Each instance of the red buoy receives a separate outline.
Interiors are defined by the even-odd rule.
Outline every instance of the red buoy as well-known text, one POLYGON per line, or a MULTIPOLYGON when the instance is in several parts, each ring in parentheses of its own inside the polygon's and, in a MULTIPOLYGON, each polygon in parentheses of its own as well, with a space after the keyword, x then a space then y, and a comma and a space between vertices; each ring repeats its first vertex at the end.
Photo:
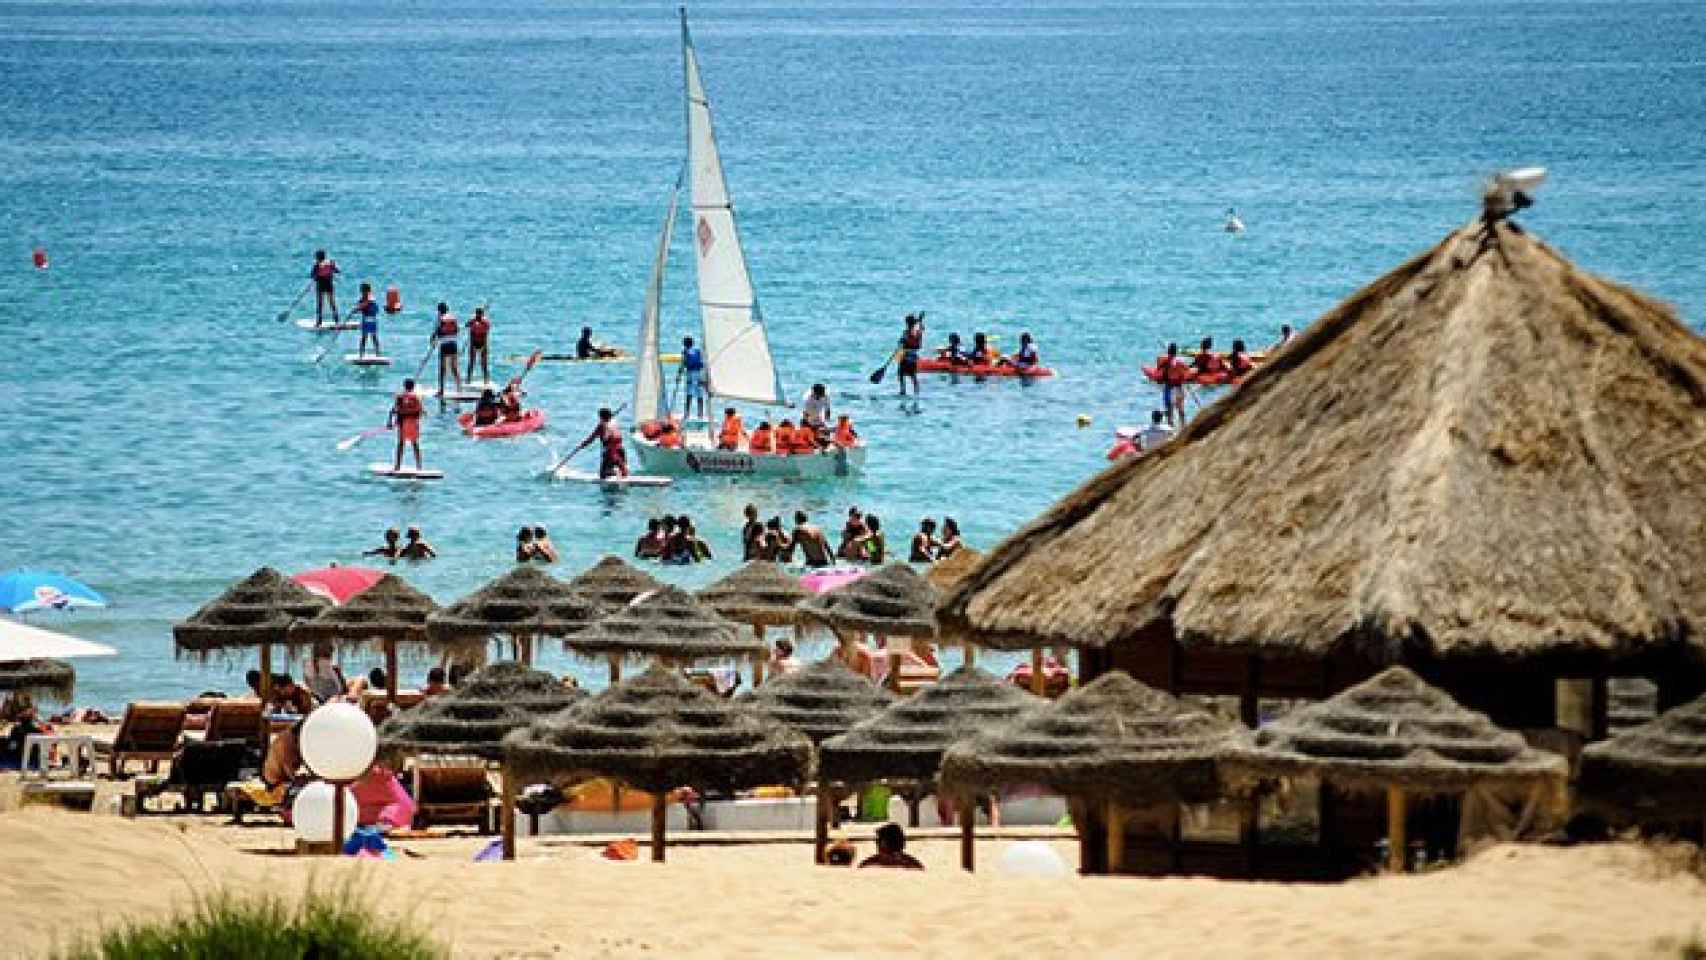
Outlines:
POLYGON ((49 260, 47 252, 41 247, 36 247, 32 253, 32 260, 36 269, 47 269, 49 266, 49 260))
POLYGON ((404 310, 398 285, 392 284, 387 287, 385 295, 385 311, 389 314, 395 314, 404 310))

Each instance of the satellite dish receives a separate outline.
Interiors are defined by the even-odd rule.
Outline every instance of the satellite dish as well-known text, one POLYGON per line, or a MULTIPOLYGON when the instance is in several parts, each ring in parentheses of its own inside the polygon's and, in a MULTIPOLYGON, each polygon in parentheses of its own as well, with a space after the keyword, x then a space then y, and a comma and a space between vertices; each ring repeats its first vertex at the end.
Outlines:
POLYGON ((1485 192, 1484 201, 1484 217, 1490 221, 1500 220, 1532 205, 1533 195, 1544 182, 1547 175, 1546 167, 1532 166, 1495 173, 1485 192))

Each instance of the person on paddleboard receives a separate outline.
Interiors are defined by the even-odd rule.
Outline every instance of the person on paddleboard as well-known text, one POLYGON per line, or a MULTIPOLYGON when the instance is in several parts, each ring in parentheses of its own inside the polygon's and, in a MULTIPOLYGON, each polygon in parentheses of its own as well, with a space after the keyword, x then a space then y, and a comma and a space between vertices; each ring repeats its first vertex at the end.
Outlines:
POLYGON ((685 388, 683 406, 683 415, 689 419, 693 418, 693 404, 697 399, 700 419, 704 418, 705 385, 704 381, 705 363, 702 351, 697 347, 692 337, 684 337, 680 365, 678 369, 678 381, 685 379, 685 388))
POLYGON ((1185 419, 1185 386, 1191 378, 1191 370, 1179 355, 1178 343, 1168 343, 1164 354, 1157 358, 1155 366, 1157 377, 1162 385, 1162 404, 1168 426, 1182 426, 1185 419), (1175 425, 1175 412, 1178 416, 1175 425))
POLYGON ((405 444, 412 444, 417 470, 423 469, 422 456, 419 441, 420 423, 424 410, 420 398, 415 392, 416 385, 414 379, 404 379, 402 391, 397 394, 389 414, 387 427, 397 430, 397 440, 393 470, 400 470, 405 444))
POLYGON ((912 383, 914 397, 919 394, 918 367, 919 353, 923 349, 925 332, 923 316, 921 311, 918 315, 907 315, 905 319, 905 327, 898 341, 899 364, 897 374, 900 395, 906 395, 906 384, 909 378, 912 383))
POLYGON ((467 327, 468 343, 467 371, 464 380, 472 382, 476 358, 478 360, 481 372, 481 381, 489 383, 491 379, 489 371, 489 341, 491 322, 484 307, 476 307, 467 327))
POLYGON ((310 279, 314 285, 316 294, 315 307, 316 311, 315 326, 322 326, 323 308, 329 305, 334 322, 338 319, 338 310, 336 305, 334 277, 340 272, 335 260, 329 259, 325 249, 315 251, 314 263, 310 271, 310 279))
POLYGON ((433 339, 437 345, 439 354, 438 375, 439 394, 442 398, 445 394, 445 377, 447 369, 459 392, 462 388, 462 378, 457 362, 459 325, 458 320, 446 303, 440 302, 437 306, 437 317, 433 334, 433 339))
POLYGON ((605 479, 617 476, 625 478, 629 476, 622 433, 613 413, 609 408, 601 408, 598 412, 598 424, 586 438, 571 452, 570 457, 595 442, 599 443, 601 455, 599 477, 605 479))
POLYGON ((357 303, 352 309, 352 313, 360 317, 360 343, 358 347, 358 356, 365 357, 369 340, 371 337, 375 357, 383 355, 379 342, 377 318, 379 308, 373 294, 372 285, 364 281, 360 286, 360 296, 357 303))

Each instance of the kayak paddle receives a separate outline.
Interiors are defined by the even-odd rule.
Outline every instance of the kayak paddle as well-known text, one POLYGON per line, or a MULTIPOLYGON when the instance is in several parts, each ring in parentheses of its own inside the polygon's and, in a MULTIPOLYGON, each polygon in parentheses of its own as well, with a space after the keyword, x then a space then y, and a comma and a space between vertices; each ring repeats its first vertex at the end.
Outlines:
POLYGON ((869 381, 872 384, 881 384, 891 364, 900 356, 902 351, 896 348, 887 358, 881 366, 870 374, 869 381))
POLYGON ((285 322, 303 298, 313 286, 314 281, 311 279, 296 296, 287 308, 279 313, 276 318, 276 322, 285 322))
POLYGON ((390 426, 367 429, 358 434, 340 441, 337 445, 338 451, 348 451, 363 441, 390 430, 390 426))
MULTIPOLYGON (((562 458, 546 472, 548 476, 553 475, 563 466, 577 454, 588 446, 588 441, 584 441, 567 455, 562 458)), ((624 402, 616 408, 613 412, 612 418, 619 416, 628 404, 624 402)))

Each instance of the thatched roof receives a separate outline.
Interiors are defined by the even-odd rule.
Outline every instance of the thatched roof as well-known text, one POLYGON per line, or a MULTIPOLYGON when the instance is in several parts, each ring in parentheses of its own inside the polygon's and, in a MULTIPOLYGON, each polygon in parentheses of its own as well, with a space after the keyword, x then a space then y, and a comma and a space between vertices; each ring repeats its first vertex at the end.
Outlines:
POLYGON ((349 642, 376 640, 396 642, 426 641, 427 637, 426 623, 429 617, 440 609, 431 597, 412 587, 396 575, 388 573, 343 605, 329 607, 312 620, 298 622, 291 630, 292 638, 299 641, 327 640, 349 642))
POLYGON ((960 795, 981 793, 999 787, 1038 783, 1070 796, 1144 804, 1167 801, 1199 804, 1218 799, 1222 792, 1215 762, 1230 750, 1248 747, 1250 735, 1245 727, 1148 686, 1117 670, 1002 725, 992 727, 950 747, 942 760, 941 779, 944 789, 960 795))
POLYGON ((925 574, 926 580, 940 591, 949 591, 965 578, 984 559, 984 554, 973 548, 962 546, 947 557, 937 561, 929 567, 925 574))
POLYGON ((774 625, 789 625, 797 623, 801 616, 796 607, 799 602, 813 596, 795 578, 784 573, 775 562, 755 560, 699 591, 698 600, 729 620, 745 624, 774 625))
POLYGON ((607 606, 618 607, 631 601, 640 595, 664 587, 663 582, 636 568, 618 556, 606 555, 594 565, 568 581, 570 588, 594 597, 607 606))
POLYGON ((1706 814, 1706 696, 1664 712, 1653 720, 1587 747, 1582 754, 1577 793, 1585 805, 1602 810, 1620 821, 1662 820, 1671 819, 1693 823, 1706 814))
POLYGON ((67 699, 72 695, 75 685, 75 670, 69 662, 55 659, 38 658, 20 661, 0 662, 0 692, 24 692, 32 696, 60 700, 67 699))
POLYGON ((176 652, 203 655, 222 650, 273 644, 294 645, 302 641, 289 638, 290 627, 298 621, 313 618, 331 605, 329 601, 313 593, 272 568, 263 567, 231 587, 172 628, 176 652))
POLYGON ((804 615, 836 629, 871 633, 886 636, 932 637, 936 634, 935 608, 939 592, 909 566, 903 563, 890 563, 873 573, 801 602, 797 607, 804 615))
POLYGON ((1426 683, 1405 667, 1393 667, 1326 700, 1300 707, 1256 732, 1254 748, 1222 762, 1222 771, 1241 781, 1287 776, 1317 776, 1347 790, 1382 790, 1391 786, 1418 793, 1450 793, 1485 783, 1562 782, 1568 767, 1562 756, 1530 748, 1522 736, 1494 725, 1485 715, 1462 707, 1446 693, 1426 683))
POLYGON ((568 709, 512 734, 505 740, 506 762, 522 776, 549 780, 586 775, 613 777, 639 789, 660 794, 685 785, 701 789, 736 790, 771 784, 801 784, 810 774, 811 744, 803 735, 773 722, 749 706, 723 699, 686 680, 678 671, 655 666, 568 709))
POLYGON ((1058 643, 1095 647, 1172 631, 1182 642, 1274 655, 1322 657, 1345 645, 1380 663, 1429 658, 1498 658, 1588 668, 1643 654, 1698 657, 1706 650, 1706 455, 1706 345, 1662 303, 1584 272, 1510 222, 1471 224, 1357 293, 1314 323, 1158 451, 1107 468, 1004 542, 941 606, 944 631, 1029 645, 1058 643))
POLYGON ((428 636, 436 644, 444 645, 486 641, 494 635, 562 637, 575 633, 608 612, 603 604, 533 566, 519 565, 427 619, 428 636))
POLYGON ((564 641, 576 653, 590 656, 661 657, 682 661, 729 658, 765 657, 767 648, 764 642, 695 600, 691 594, 672 586, 664 586, 640 597, 564 641))
POLYGON ((937 775, 943 752, 955 743, 990 726, 1010 721, 1044 701, 977 668, 960 668, 932 686, 894 704, 841 735, 826 740, 819 746, 819 778, 828 783, 859 784, 882 780, 933 781, 937 775))
POLYGON ((565 686, 553 675, 512 662, 499 662, 472 673, 451 693, 429 699, 420 705, 393 715, 379 727, 381 757, 392 759, 415 754, 443 754, 481 757, 490 760, 502 759, 502 739, 512 731, 526 727, 529 723, 562 710, 585 698, 585 691, 565 686))
POLYGON ((774 677, 740 698, 776 722, 800 731, 816 743, 845 732, 858 723, 875 715, 894 701, 894 695, 862 674, 854 672, 838 660, 831 658, 807 666, 794 672, 774 677))

